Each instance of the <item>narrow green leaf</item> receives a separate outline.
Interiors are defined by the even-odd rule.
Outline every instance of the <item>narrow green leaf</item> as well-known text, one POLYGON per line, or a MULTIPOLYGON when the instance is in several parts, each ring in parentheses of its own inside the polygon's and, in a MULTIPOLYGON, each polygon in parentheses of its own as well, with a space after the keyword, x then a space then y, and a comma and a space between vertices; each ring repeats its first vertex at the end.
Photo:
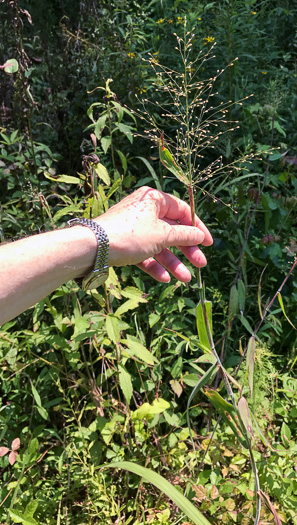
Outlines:
POLYGON ((130 355, 149 365, 153 365, 157 363, 157 359, 140 343, 132 340, 126 339, 122 339, 120 342, 126 346, 127 348, 125 351, 130 355))
POLYGON ((278 299, 283 313, 286 319, 292 327, 296 330, 296 327, 294 325, 287 316, 285 311, 283 302, 282 297, 280 293, 278 293, 278 299))
POLYGON ((31 384, 31 387, 34 398, 37 405, 38 406, 42 406, 41 400, 40 396, 38 392, 34 386, 35 385, 31 384))
MULTIPOLYGON (((199 303, 196 310, 197 328, 200 344, 207 348, 207 349, 211 350, 207 334, 204 317, 202 304, 200 301, 199 303)), ((206 314, 207 314, 208 319, 210 327, 212 334, 212 303, 209 301, 205 301, 206 314)))
POLYGON ((159 142, 159 152, 160 160, 165 167, 172 173, 182 182, 185 184, 189 185, 190 184, 190 180, 186 177, 183 171, 180 166, 176 163, 169 149, 165 148, 164 146, 163 131, 159 142))
POLYGON ((224 400, 217 391, 208 389, 204 389, 205 394, 216 409, 225 422, 225 423, 229 425, 240 442, 245 448, 249 448, 249 445, 246 439, 241 430, 240 426, 240 422, 233 405, 224 400))
POLYGON ((229 313, 232 318, 238 313, 239 299, 238 291, 236 283, 231 286, 229 298, 229 313))
POLYGON ((49 418, 48 414, 45 408, 41 406, 38 406, 37 404, 37 409, 39 413, 43 419, 48 420, 49 418))
POLYGON ((110 340, 114 343, 115 343, 119 342, 120 338, 120 334, 119 321, 114 315, 110 314, 108 314, 106 318, 106 327, 108 336, 110 340))
POLYGON ((122 183, 122 179, 120 178, 116 180, 108 191, 107 198, 109 199, 121 185, 122 183))
POLYGON ((238 411, 243 424, 249 435, 253 438, 254 434, 253 432, 251 415, 247 401, 244 397, 241 397, 238 402, 238 411))
POLYGON ((245 306, 246 292, 244 283, 241 278, 238 281, 238 301, 239 311, 243 313, 245 308, 245 306))
POLYGON ((255 354, 256 349, 255 342, 255 338, 252 336, 249 340, 247 352, 247 363, 246 361, 247 367, 248 379, 251 396, 251 399, 253 396, 253 392, 254 374, 255 354))
POLYGON ((250 334, 253 335, 253 330, 248 320, 242 315, 241 315, 237 317, 241 318, 240 319, 243 325, 250 334))
POLYGON ((128 405, 130 404, 131 399, 133 391, 131 376, 127 371, 125 367, 120 363, 118 363, 119 375, 119 383, 128 405))
POLYGON ((123 461, 124 462, 115 462, 103 467, 106 468, 122 468, 138 475, 148 482, 152 484, 165 494, 185 513, 188 518, 193 521, 195 525, 210 525, 210 523, 196 507, 175 487, 164 478, 155 472, 137 464, 123 461))
POLYGON ((161 191, 162 189, 162 188, 157 175, 155 171, 151 165, 148 161, 148 160, 143 157, 138 156, 134 158, 136 158, 140 159, 145 165, 149 171, 152 177, 155 182, 156 188, 157 189, 161 191))
POLYGON ((119 155, 121 162, 124 174, 125 176, 127 169, 127 160, 125 156, 120 150, 116 150, 118 155, 119 155))
MULTIPOLYGON (((190 419, 189 414, 190 407, 192 400, 197 393, 208 383, 210 384, 212 380, 217 372, 218 369, 217 364, 213 364, 205 373, 202 377, 198 377, 198 381, 192 392, 188 399, 186 413, 188 429, 191 431, 190 419)), ((194 449, 194 444, 192 441, 192 443, 194 449)))

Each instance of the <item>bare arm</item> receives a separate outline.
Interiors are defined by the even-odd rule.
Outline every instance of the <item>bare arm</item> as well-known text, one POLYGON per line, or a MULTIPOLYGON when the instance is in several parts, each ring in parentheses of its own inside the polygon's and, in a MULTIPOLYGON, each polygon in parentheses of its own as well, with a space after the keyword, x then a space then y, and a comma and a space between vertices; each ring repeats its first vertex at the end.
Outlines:
MULTIPOLYGON (((145 187, 134 192, 97 219, 106 231, 110 242, 109 266, 118 266, 135 264, 158 281, 169 282, 170 278, 169 272, 181 281, 188 282, 191 277, 190 272, 167 247, 177 246, 194 266, 203 266, 207 263, 205 257, 196 245, 201 243, 207 246, 212 244, 212 238, 204 224, 196 217, 196 227, 191 226, 190 208, 187 204, 173 196, 145 187)), ((97 241, 93 232, 88 227, 76 226, 68 229, 57 230, 33 236, 0 246, 0 325, 11 319, 39 301, 68 280, 85 275, 94 265, 97 249, 97 241)))

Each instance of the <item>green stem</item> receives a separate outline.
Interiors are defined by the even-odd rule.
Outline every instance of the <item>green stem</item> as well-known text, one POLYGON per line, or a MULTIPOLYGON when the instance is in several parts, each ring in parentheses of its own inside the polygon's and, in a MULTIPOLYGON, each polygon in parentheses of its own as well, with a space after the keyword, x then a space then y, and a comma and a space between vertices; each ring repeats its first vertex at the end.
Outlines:
MULTIPOLYGON (((200 268, 197 268, 196 271, 199 298, 201 303, 207 336, 208 340, 211 350, 215 357, 218 365, 220 368, 224 381, 228 395, 232 401, 234 407, 237 411, 237 408, 232 389, 228 378, 226 374, 220 359, 216 351, 211 331, 209 320, 207 314, 204 289, 202 283, 201 272, 200 268)), ((188 185, 189 199, 191 211, 192 224, 194 227, 196 223, 195 218, 195 209, 193 189, 193 185, 188 185)))

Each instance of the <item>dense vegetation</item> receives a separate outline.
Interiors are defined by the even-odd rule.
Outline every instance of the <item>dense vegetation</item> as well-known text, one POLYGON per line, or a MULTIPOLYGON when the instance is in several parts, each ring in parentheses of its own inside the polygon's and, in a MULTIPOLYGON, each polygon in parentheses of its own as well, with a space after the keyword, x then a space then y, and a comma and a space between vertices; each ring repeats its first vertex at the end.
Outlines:
POLYGON ((0 5, 0 98, 0 242, 64 226, 72 216, 97 217, 129 192, 146 184, 188 199, 186 186, 160 161, 157 141, 164 129, 165 142, 183 165, 183 152, 176 143, 182 128, 178 119, 186 98, 178 94, 179 106, 175 106, 169 82, 180 78, 180 92, 187 91, 198 115, 206 111, 205 146, 196 161, 194 193, 197 212, 213 233, 214 245, 206 250, 208 265, 202 273, 206 297, 212 304, 213 340, 225 370, 211 375, 202 389, 201 380, 214 364, 197 308, 199 297, 195 273, 189 287, 173 280, 169 285, 157 283, 133 266, 112 270, 105 287, 94 293, 81 291, 75 282, 66 283, 54 293, 0 329, 1 390, 0 429, 0 522, 51 525, 115 524, 132 525, 190 524, 194 521, 167 496, 132 472, 107 466, 126 460, 161 474, 203 514, 207 523, 254 524, 256 497, 252 458, 257 464, 262 504, 260 524, 297 524, 297 441, 296 319, 297 188, 296 170, 297 160, 297 12, 290 0, 225 0, 218 2, 199 1, 65 0, 39 1, 4 0, 0 5), (246 398, 252 415, 252 456, 239 438, 234 425, 226 376, 233 388, 235 403, 246 398), (191 57, 185 66, 177 46, 191 37, 191 57), (183 80, 193 78, 198 87, 204 82, 199 103, 183 80), (222 398, 229 401, 227 412, 222 409, 222 398), (219 404, 210 401, 216 390, 219 404), (224 107, 222 115, 214 108, 224 107))

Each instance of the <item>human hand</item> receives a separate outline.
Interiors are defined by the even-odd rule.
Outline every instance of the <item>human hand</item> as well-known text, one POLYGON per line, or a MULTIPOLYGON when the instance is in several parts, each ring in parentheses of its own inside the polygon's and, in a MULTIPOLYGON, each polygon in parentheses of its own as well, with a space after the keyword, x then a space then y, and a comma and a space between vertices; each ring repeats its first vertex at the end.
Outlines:
POLYGON ((197 245, 210 246, 213 241, 210 233, 201 220, 196 215, 196 227, 192 226, 190 206, 176 197, 148 187, 142 187, 109 209, 106 213, 95 219, 105 230, 109 238, 109 266, 121 266, 135 264, 159 282, 170 282, 169 272, 182 282, 188 282, 191 278, 190 272, 186 267, 168 248, 175 245, 195 267, 204 267, 207 263, 206 258, 197 245))

